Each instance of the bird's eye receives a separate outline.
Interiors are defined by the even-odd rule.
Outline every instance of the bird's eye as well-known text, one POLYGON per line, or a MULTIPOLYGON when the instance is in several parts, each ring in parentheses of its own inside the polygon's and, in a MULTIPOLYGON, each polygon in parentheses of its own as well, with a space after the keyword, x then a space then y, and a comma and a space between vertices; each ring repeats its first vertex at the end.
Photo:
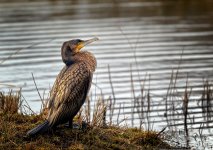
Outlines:
POLYGON ((77 38, 76 43, 79 43, 83 41, 79 39, 78 39, 77 38))

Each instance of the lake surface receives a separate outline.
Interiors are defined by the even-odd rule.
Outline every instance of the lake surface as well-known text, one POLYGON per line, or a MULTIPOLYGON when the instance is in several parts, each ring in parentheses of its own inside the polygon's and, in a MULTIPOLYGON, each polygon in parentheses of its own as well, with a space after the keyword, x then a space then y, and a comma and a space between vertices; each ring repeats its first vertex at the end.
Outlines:
POLYGON ((188 105, 188 124, 190 140, 189 144, 199 149, 212 149, 213 141, 213 116, 212 112, 213 108, 212 93, 209 101, 203 100, 202 95, 204 92, 204 84, 207 79, 211 90, 212 90, 213 76, 213 0, 136 0, 130 1, 126 0, 120 1, 110 0, 106 1, 92 0, 70 1, 51 0, 47 1, 29 1, 21 0, 18 2, 14 0, 9 2, 0 0, 0 90, 7 91, 12 85, 14 89, 22 88, 23 95, 33 110, 39 112, 41 102, 32 78, 33 73, 38 88, 42 96, 47 97, 48 93, 52 86, 57 75, 63 66, 60 54, 60 49, 63 42, 74 38, 87 39, 97 36, 100 40, 84 48, 92 52, 97 57, 98 66, 93 79, 94 83, 91 90, 92 95, 98 97, 103 93, 105 101, 110 97, 115 103, 114 122, 119 114, 119 120, 126 118, 128 124, 134 126, 139 126, 141 119, 144 119, 144 129, 151 125, 153 129, 160 130, 169 124, 168 131, 176 131, 183 132, 183 141, 180 133, 178 136, 179 140, 175 139, 176 144, 184 145, 184 130, 183 100, 187 81, 188 91, 192 90, 188 105), (138 110, 135 100, 143 97, 141 90, 142 85, 144 85, 144 110, 138 110), (177 80, 173 82, 172 90, 168 90, 171 82, 172 71, 174 71, 174 78, 177 74, 177 80), (203 111, 208 108, 208 114, 203 111), (146 99, 147 94, 150 99, 146 99))

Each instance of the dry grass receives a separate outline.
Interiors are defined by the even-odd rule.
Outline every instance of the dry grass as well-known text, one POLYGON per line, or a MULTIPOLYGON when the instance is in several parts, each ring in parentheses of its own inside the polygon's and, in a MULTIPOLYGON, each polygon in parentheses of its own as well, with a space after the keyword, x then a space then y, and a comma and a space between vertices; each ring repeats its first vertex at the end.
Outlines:
MULTIPOLYGON (((15 95, 11 93, 6 96, 1 93, 1 100, 6 101, 11 105, 4 105, 4 111, 1 111, 0 116, 0 149, 28 149, 26 150, 36 149, 89 149, 149 149, 170 148, 170 146, 162 141, 161 135, 155 132, 149 131, 143 131, 135 128, 131 128, 114 126, 103 126, 106 107, 99 101, 96 105, 91 121, 88 124, 86 128, 70 129, 64 126, 60 126, 54 131, 41 135, 31 138, 25 136, 27 131, 39 124, 43 121, 42 115, 25 115, 18 113, 17 107, 10 107, 6 108, 6 106, 10 106, 14 105, 19 106, 17 102, 21 100, 15 95)), ((79 124, 89 116, 85 116, 87 111, 82 110, 79 114, 75 119, 79 124)))
POLYGON ((14 94, 12 91, 12 90, 7 94, 6 95, 2 92, 0 92, 0 113, 10 113, 15 114, 13 113, 18 113, 18 112, 20 105, 21 101, 20 103, 20 91, 14 94))
MULTIPOLYGON (((21 100, 21 91, 15 93, 11 91, 7 94, 0 92, 0 149, 12 149, 16 148, 21 149, 62 149, 66 148, 73 149, 150 149, 169 148, 169 145, 163 142, 161 133, 164 131, 158 133, 150 131, 151 124, 149 122, 149 113, 156 110, 151 109, 152 107, 149 91, 145 92, 144 85, 147 80, 145 78, 141 87, 141 95, 139 98, 135 93, 134 84, 132 74, 130 74, 132 83, 131 87, 134 99, 134 110, 132 113, 138 113, 140 121, 140 129, 124 127, 119 126, 121 112, 124 107, 119 106, 117 116, 117 126, 113 125, 112 117, 116 115, 114 112, 116 100, 114 96, 105 101, 100 97, 92 108, 90 99, 87 99, 86 103, 74 120, 78 124, 83 126, 81 122, 85 122, 88 124, 86 129, 76 129, 72 130, 65 127, 66 126, 61 126, 56 131, 35 137, 31 139, 25 137, 26 132, 42 122, 47 110, 46 108, 47 102, 44 103, 41 98, 43 111, 42 109, 40 116, 35 114, 28 105, 26 100, 24 100, 26 104, 23 104, 23 100, 21 100), (144 126, 143 122, 147 120, 148 131, 143 130, 144 126), (144 105, 145 101, 147 106, 144 105)), ((169 86, 165 104, 165 116, 167 120, 169 130, 172 131, 171 128, 176 127, 175 120, 182 119, 186 138, 187 147, 189 147, 189 138, 190 136, 188 130, 190 124, 194 123, 194 121, 189 119, 192 111, 193 106, 188 105, 191 103, 191 93, 193 92, 188 82, 188 75, 186 80, 185 91, 177 97, 177 87, 176 85, 178 72, 173 71, 171 77, 171 82, 169 86)), ((206 80, 203 84, 202 94, 200 100, 202 104, 202 111, 201 113, 206 120, 207 125, 211 122, 213 90, 211 81, 206 80)), ((134 119, 132 116, 131 120, 133 124, 134 119)), ((176 140, 179 136, 178 134, 177 137, 173 136, 176 140)), ((150 77, 147 81, 150 82, 150 77)))

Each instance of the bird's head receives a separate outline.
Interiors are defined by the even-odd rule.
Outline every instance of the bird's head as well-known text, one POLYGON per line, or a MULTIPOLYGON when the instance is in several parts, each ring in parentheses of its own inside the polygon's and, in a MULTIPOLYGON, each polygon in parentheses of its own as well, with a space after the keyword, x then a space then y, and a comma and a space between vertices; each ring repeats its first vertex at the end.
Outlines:
POLYGON ((64 42, 61 49, 61 53, 63 62, 67 65, 69 65, 73 63, 73 56, 80 52, 81 49, 85 46, 93 42, 98 40, 98 38, 91 38, 93 39, 86 40, 76 39, 64 42))

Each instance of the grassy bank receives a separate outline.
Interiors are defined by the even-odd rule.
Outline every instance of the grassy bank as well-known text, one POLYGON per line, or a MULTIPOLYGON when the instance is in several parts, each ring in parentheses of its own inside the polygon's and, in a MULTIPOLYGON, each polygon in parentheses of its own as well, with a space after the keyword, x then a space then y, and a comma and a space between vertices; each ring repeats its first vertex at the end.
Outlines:
POLYGON ((64 126, 59 127, 56 131, 42 135, 32 138, 25 137, 26 132, 38 124, 42 122, 41 117, 37 116, 29 116, 17 114, 10 115, 8 114, 1 114, 0 119, 0 149, 12 149, 16 148, 21 149, 62 149, 66 148, 73 149, 149 149, 170 148, 167 144, 163 142, 156 132, 137 130, 139 129, 125 128, 117 127, 113 126, 107 127, 96 127, 88 126, 86 130, 78 129, 74 129, 72 130, 64 126))
MULTIPOLYGON (((29 115, 18 113, 18 107, 14 107, 14 105, 21 104, 19 100, 20 96, 10 94, 5 96, 1 93, 0 101, 1 106, 0 107, 0 149, 28 149, 26 150, 35 149, 98 149, 149 149, 170 148, 170 146, 162 141, 161 135, 156 132, 149 131, 145 131, 134 128, 123 127, 115 126, 101 125, 97 123, 97 116, 93 121, 89 123, 85 129, 78 128, 74 129, 70 129, 65 126, 60 126, 54 131, 41 135, 31 138, 25 136, 27 131, 39 124, 43 121, 42 115, 29 115)), ((77 119, 78 123, 81 124, 79 120, 77 119)), ((99 117, 101 113, 97 113, 99 117)))

